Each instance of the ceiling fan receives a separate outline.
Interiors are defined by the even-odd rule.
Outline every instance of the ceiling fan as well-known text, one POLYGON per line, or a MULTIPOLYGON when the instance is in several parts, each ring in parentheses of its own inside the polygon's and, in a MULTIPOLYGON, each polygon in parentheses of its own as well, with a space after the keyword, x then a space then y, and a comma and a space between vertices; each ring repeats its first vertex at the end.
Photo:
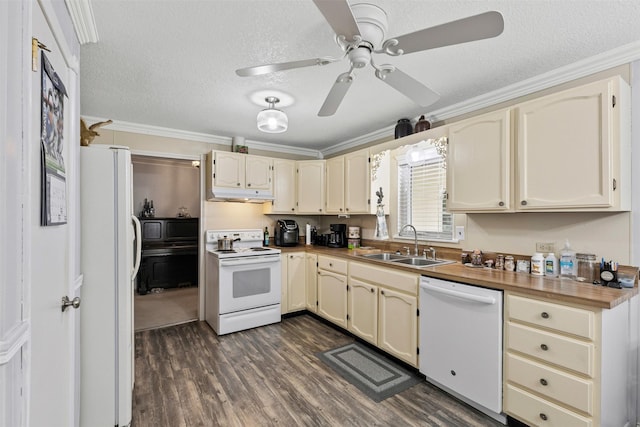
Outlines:
POLYGON ((236 70, 237 75, 245 77, 310 66, 326 65, 348 57, 350 62, 350 70, 339 75, 332 87, 317 116, 331 116, 336 112, 354 79, 353 69, 363 68, 369 63, 375 70, 375 76, 423 107, 438 101, 440 95, 391 64, 376 65, 372 57, 372 53, 396 56, 446 46, 495 37, 502 33, 504 26, 503 16, 498 12, 490 11, 385 40, 387 29, 387 14, 376 5, 366 3, 350 5, 347 0, 312 0, 324 16, 336 34, 336 42, 345 53, 341 58, 323 57, 295 61, 254 66, 236 70))

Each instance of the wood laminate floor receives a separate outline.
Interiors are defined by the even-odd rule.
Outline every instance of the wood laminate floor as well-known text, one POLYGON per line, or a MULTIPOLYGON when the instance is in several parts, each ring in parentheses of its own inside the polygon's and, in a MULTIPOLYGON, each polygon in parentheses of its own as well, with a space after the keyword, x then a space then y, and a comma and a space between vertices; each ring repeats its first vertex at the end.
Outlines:
POLYGON ((136 332, 135 383, 132 427, 233 426, 443 426, 449 427, 497 426, 501 424, 449 396, 425 381, 379 403, 374 402, 317 358, 316 353, 355 341, 350 337, 307 314, 285 319, 280 323, 218 337, 206 322, 194 322, 161 329, 136 332))

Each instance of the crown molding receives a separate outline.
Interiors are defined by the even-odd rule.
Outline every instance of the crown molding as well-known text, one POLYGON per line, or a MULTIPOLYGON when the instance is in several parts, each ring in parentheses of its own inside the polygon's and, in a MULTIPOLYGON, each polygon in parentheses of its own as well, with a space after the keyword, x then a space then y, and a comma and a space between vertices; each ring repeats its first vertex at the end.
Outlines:
MULTIPOLYGON (((472 112, 523 96, 594 74, 621 65, 631 63, 640 59, 640 40, 585 59, 534 77, 505 87, 432 112, 428 116, 431 122, 440 121, 472 112)), ((349 149, 354 149, 364 144, 372 142, 393 134, 394 125, 379 130, 336 144, 321 151, 324 156, 329 155, 349 149)))
POLYGON ((81 45, 89 43, 97 43, 99 39, 96 26, 93 12, 90 0, 64 0, 71 17, 76 34, 81 45))
MULTIPOLYGON (((129 122, 115 120, 109 126, 109 130, 126 132, 164 137, 214 144, 232 146, 232 138, 228 137, 161 127, 133 123, 129 122)), ((244 143, 254 149, 318 158, 322 158, 320 151, 311 149, 287 146, 246 139, 244 143)), ((93 123, 108 120, 103 118, 82 115, 82 118, 89 123, 93 123)))

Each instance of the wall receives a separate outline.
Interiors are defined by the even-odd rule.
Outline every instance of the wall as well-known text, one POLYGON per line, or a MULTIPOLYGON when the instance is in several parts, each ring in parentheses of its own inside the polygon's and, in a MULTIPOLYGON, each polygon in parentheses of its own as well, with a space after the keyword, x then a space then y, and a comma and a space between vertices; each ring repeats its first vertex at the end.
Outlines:
POLYGON ((180 207, 186 207, 191 217, 200 217, 200 169, 193 166, 190 160, 166 159, 144 156, 133 156, 133 183, 134 211, 137 215, 142 211, 145 199, 154 201, 155 217, 176 217, 180 207))

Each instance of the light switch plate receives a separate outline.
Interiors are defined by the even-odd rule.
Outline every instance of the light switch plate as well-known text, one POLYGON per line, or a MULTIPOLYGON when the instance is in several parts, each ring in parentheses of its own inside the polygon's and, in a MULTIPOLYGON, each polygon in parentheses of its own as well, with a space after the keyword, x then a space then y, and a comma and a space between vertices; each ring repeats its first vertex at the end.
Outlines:
POLYGON ((463 226, 456 226, 455 229, 455 235, 457 240, 464 240, 465 238, 465 227, 463 226))
POLYGON ((537 242, 536 245, 536 252, 544 253, 548 253, 555 252, 555 243, 551 242, 537 242))

